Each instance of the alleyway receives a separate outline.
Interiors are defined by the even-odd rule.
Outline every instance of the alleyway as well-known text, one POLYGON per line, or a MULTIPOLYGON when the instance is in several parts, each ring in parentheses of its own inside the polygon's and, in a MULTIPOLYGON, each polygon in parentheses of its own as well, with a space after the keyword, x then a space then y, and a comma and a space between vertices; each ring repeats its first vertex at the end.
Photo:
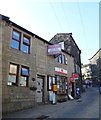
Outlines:
POLYGON ((77 100, 74 100, 61 103, 57 103, 56 105, 50 105, 52 104, 46 105, 41 105, 36 108, 29 109, 17 112, 14 112, 3 116, 3 118, 33 118, 40 119, 47 118, 45 119, 52 118, 99 118, 99 95, 98 88, 88 88, 84 94, 83 92, 81 99, 77 100))

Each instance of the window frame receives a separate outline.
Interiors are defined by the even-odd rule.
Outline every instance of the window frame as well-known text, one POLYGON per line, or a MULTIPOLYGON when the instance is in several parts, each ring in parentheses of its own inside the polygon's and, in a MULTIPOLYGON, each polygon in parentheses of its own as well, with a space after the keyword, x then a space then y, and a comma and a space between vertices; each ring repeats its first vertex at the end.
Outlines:
MULTIPOLYGON (((22 47, 23 49, 23 45, 24 45, 28 46, 28 50, 28 54, 30 54, 30 45, 31 37, 27 36, 28 35, 23 34, 23 40, 22 47), (28 39, 29 41, 29 43, 24 42, 24 37, 28 39)), ((27 53, 27 52, 25 52, 22 50, 22 52, 27 53)))
MULTIPOLYGON (((26 86, 20 86, 23 87, 28 87, 30 85, 28 83, 29 79, 29 75, 30 77, 29 72, 29 67, 21 65, 21 77, 27 77, 26 84, 26 86), (28 75, 22 74, 22 68, 27 68, 28 70, 28 75)), ((19 81, 20 83, 20 80, 19 81)))
MULTIPOLYGON (((18 49, 14 48, 14 49, 19 50, 21 49, 21 32, 17 30, 13 29, 12 32, 12 40, 14 40, 18 42, 19 42, 19 48, 18 49), (20 38, 18 39, 14 38, 13 36, 13 32, 16 32, 20 34, 20 38)), ((13 48, 12 45, 11 47, 13 48)))
POLYGON ((68 81, 67 83, 68 77, 64 77, 59 75, 55 75, 57 84, 58 87, 59 85, 59 91, 58 89, 57 94, 67 94, 68 90, 68 81))
POLYGON ((29 67, 21 65, 21 76, 29 77, 29 67), (28 69, 28 75, 24 74, 22 74, 22 68, 28 69))
MULTIPOLYGON (((10 61, 9 66, 9 75, 17 76, 16 77, 16 81, 15 85, 18 86, 18 77, 19 65, 14 63, 11 63, 10 61), (16 70, 16 74, 12 73, 10 73, 10 65, 12 65, 17 66, 16 70)), ((13 84, 12 83, 12 85, 13 85, 13 84)))
POLYGON ((61 64, 66 64, 65 54, 64 56, 62 53, 61 58, 61 64))
POLYGON ((59 55, 59 56, 55 58, 55 61, 65 65, 67 65, 66 62, 66 58, 64 54, 63 54, 59 55), (64 57, 63 58, 63 56, 64 56, 64 57))

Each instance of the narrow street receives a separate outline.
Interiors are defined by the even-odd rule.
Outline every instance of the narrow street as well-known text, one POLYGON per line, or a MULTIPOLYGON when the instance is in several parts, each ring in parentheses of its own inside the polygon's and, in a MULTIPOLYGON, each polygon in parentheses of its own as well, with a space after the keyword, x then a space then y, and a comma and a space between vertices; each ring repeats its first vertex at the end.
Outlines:
POLYGON ((70 100, 66 102, 58 103, 55 105, 50 105, 52 104, 46 105, 41 105, 36 108, 29 109, 20 111, 7 114, 2 117, 5 118, 33 118, 40 119, 57 118, 99 118, 99 93, 98 88, 90 88, 86 89, 86 92, 82 94, 82 97, 78 100, 72 100, 72 101, 70 100))
POLYGON ((51 118, 99 118, 99 97, 98 88, 88 88, 90 89, 86 89, 86 93, 83 93, 82 98, 78 100, 74 101, 71 101, 69 104, 67 103, 64 108, 54 113, 49 115, 51 118))

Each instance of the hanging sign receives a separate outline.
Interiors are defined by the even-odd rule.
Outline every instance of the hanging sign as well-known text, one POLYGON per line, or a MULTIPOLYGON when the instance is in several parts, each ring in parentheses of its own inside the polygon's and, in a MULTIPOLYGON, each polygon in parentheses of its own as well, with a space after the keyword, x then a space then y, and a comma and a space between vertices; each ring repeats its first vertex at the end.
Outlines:
POLYGON ((76 81, 74 80, 74 76, 71 76, 70 79, 71 83, 72 82, 76 81))
POLYGON ((74 78, 78 78, 80 76, 77 74, 73 74, 74 78))
POLYGON ((57 44, 53 45, 49 45, 47 49, 48 49, 47 52, 48 56, 49 55, 61 54, 62 53, 61 49, 61 45, 60 44, 57 44))
POLYGON ((55 67, 55 72, 62 74, 68 75, 68 74, 67 70, 61 68, 55 67))

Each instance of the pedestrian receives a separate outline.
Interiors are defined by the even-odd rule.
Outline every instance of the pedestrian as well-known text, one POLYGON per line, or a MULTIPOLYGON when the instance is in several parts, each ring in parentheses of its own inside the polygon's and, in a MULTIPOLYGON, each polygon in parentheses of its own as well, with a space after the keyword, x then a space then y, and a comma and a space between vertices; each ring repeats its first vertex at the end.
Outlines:
POLYGON ((53 101, 53 91, 49 91, 49 99, 52 105, 53 101))
POLYGON ((80 88, 78 86, 76 89, 76 93, 78 97, 81 97, 80 92, 80 88))
POLYGON ((53 94, 53 103, 51 104, 55 105, 56 103, 56 96, 54 91, 53 94))
POLYGON ((87 88, 88 88, 88 84, 87 80, 85 81, 86 87, 87 88))
POLYGON ((89 83, 89 87, 92 87, 92 81, 90 79, 89 83))

